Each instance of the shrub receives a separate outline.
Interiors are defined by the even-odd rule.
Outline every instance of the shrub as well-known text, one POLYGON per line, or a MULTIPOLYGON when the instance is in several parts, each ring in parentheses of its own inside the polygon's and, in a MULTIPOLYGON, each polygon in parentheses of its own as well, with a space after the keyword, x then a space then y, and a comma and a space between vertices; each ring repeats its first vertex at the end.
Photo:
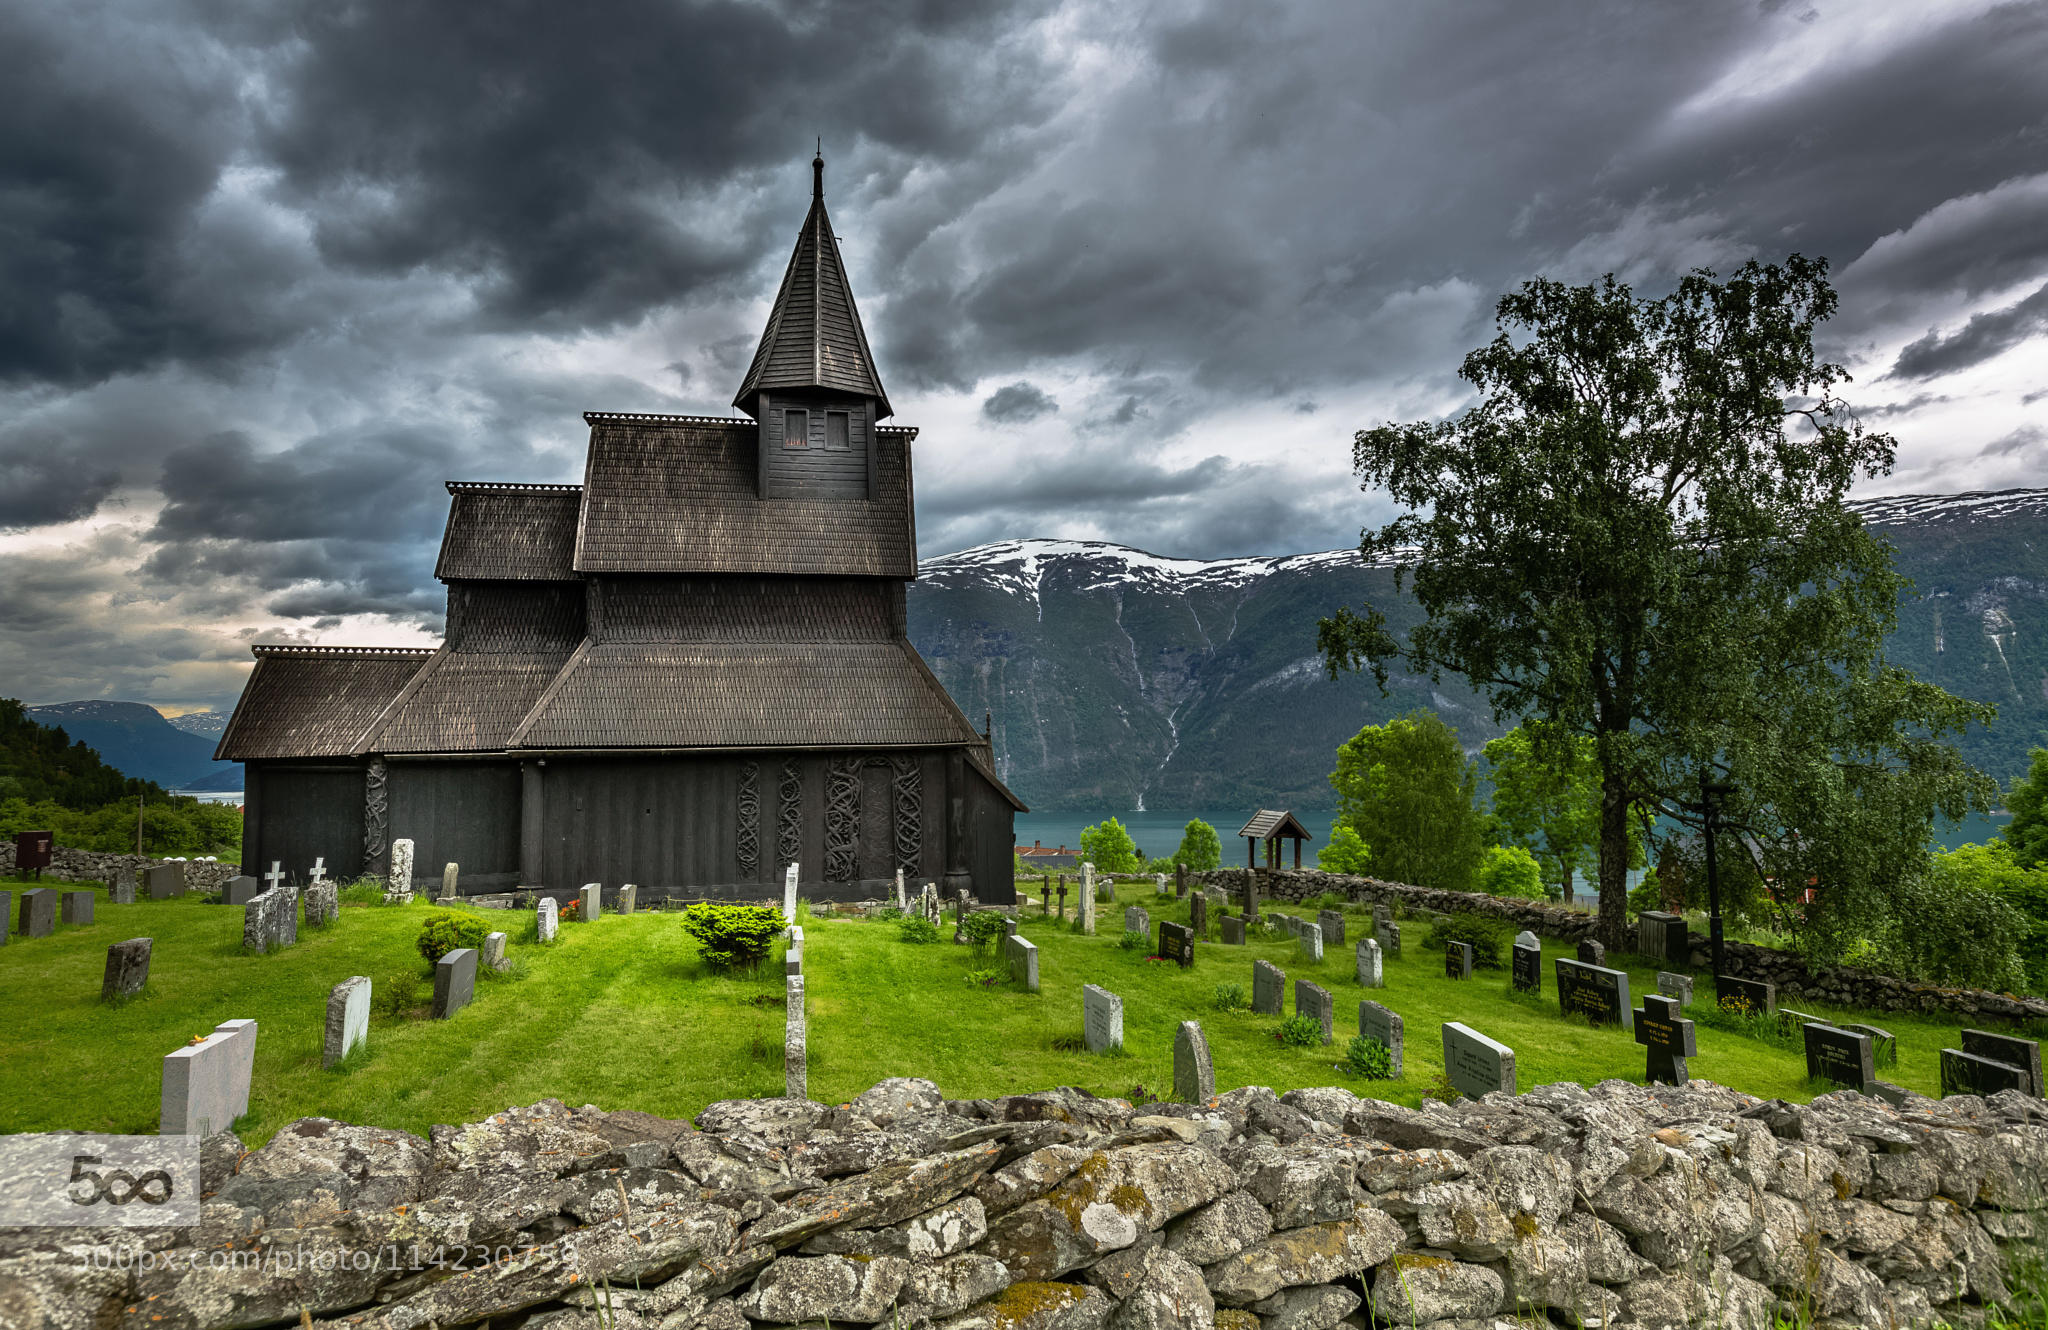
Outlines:
POLYGON ((1148 933, 1131 930, 1126 930, 1123 934, 1119 944, 1123 950, 1144 953, 1149 953, 1152 944, 1148 933))
POLYGON ((774 939, 783 932, 785 926, 780 909, 765 906, 700 903, 687 907, 682 913, 682 926, 697 942, 701 954, 708 965, 715 970, 754 969, 769 955, 774 939))
POLYGON ((413 974, 395 974, 376 980, 373 985, 373 1006, 380 1015, 393 1020, 404 1019, 410 1015, 415 1004, 418 980, 413 974))
POLYGON ((965 978, 969 986, 985 988, 994 988, 1005 976, 1002 971, 991 968, 970 970, 965 978))
POLYGON ((1457 913, 1432 923, 1424 943, 1431 951, 1444 952, 1452 942, 1464 942, 1472 945, 1475 968, 1500 969, 1506 938, 1506 925, 1501 921, 1469 913, 1457 913))
POLYGON ((1296 1014, 1283 1020, 1275 1036, 1281 1044, 1293 1047, 1312 1047, 1322 1042, 1322 1025, 1315 1017, 1304 1014, 1296 1014))
POLYGON ((1250 1000, 1246 987, 1240 983, 1220 983, 1214 987, 1212 995, 1213 1004, 1217 1010, 1228 1012, 1240 1012, 1248 1010, 1250 1006, 1250 1000))
POLYGON ((1390 1049, 1377 1041, 1360 1034, 1352 1038, 1347 1049, 1345 1066, 1350 1073, 1365 1079, 1378 1080, 1389 1080, 1393 1078, 1390 1049))
POLYGON ((430 915, 422 925, 416 943, 417 948, 429 965, 434 965, 448 953, 461 948, 481 948, 488 930, 482 920, 467 914, 441 910, 430 915))
POLYGON ((1539 863, 1528 850, 1520 846, 1491 846, 1483 853, 1476 877, 1476 887, 1482 894, 1536 900, 1546 899, 1539 863))
POLYGON ((936 925, 920 914, 905 915, 898 923, 899 939, 904 942, 914 944, 936 943, 940 938, 940 931, 936 925))
POLYGON ((962 923, 962 930, 976 953, 985 953, 990 950, 992 944, 1007 934, 1007 919, 1003 914, 993 911, 980 911, 966 916, 962 923))

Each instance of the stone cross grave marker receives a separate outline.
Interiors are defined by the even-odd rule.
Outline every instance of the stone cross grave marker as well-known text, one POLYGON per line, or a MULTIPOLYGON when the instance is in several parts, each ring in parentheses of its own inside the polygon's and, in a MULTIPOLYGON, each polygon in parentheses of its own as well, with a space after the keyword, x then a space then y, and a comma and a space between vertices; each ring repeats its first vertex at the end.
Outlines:
POLYGON ((588 883, 581 888, 579 895, 581 918, 585 921, 593 921, 600 917, 602 912, 601 883, 588 883))
POLYGON ((1317 922, 1322 931, 1323 942, 1328 946, 1334 948, 1340 948, 1345 944, 1346 930, 1345 916, 1338 910, 1323 909, 1318 911, 1317 922))
POLYGON ((459 894, 459 863, 449 862, 444 865, 441 887, 440 900, 454 900, 459 894))
POLYGON ((1694 1021, 1683 1018, 1683 1008, 1677 999, 1661 995, 1645 995, 1642 1008, 1634 1013, 1634 1039, 1646 1049, 1646 1082, 1683 1086, 1689 1083, 1688 1058, 1697 1055, 1694 1021))
POLYGON ((355 1047, 366 1042, 373 982, 366 976, 354 976, 335 985, 327 999, 323 1045, 323 1067, 331 1069, 343 1061, 355 1047))
POLYGON ((1163 959, 1171 960, 1181 969, 1192 968, 1195 962, 1196 936, 1192 928, 1170 921, 1161 921, 1158 927, 1159 935, 1156 954, 1163 959))
POLYGON ((1384 986, 1383 955, 1378 941, 1370 937, 1360 938, 1355 949, 1356 979, 1361 986, 1378 989, 1384 986))
POLYGON ((1689 965, 1691 953, 1686 923, 1682 916, 1661 911, 1644 911, 1638 917, 1638 949, 1640 954, 1660 960, 1670 965, 1689 965))
POLYGON ((89 890, 63 891, 60 897, 60 921, 68 925, 88 925, 93 923, 95 894, 89 890))
POLYGON ((1124 918, 1124 931, 1149 935, 1151 930, 1148 910, 1134 906, 1126 908, 1124 918))
POLYGON ((268 884, 265 890, 281 890, 285 883, 286 875, 282 868, 281 861, 273 861, 269 872, 262 875, 263 880, 268 884))
POLYGON ((1375 927, 1376 938, 1380 943, 1384 956, 1391 959, 1399 958, 1401 954, 1401 931, 1398 923, 1389 918, 1383 922, 1377 922, 1375 927))
POLYGON ((1495 1091, 1516 1094, 1515 1054, 1512 1049, 1479 1033, 1460 1023, 1450 1022, 1442 1026, 1443 1051, 1446 1073, 1454 1087, 1467 1096, 1476 1099, 1495 1091))
POLYGON ((148 894, 151 900, 169 899, 183 895, 185 888, 184 864, 180 862, 166 862, 151 865, 144 874, 148 894))
POLYGON ((1096 931, 1096 896, 1094 878, 1094 865, 1085 860, 1081 866, 1082 872, 1079 911, 1081 931, 1084 935, 1094 935, 1096 931))
POLYGON ((1088 1051, 1098 1053, 1122 1046, 1124 1038, 1122 1001, 1120 997, 1093 984, 1085 984, 1083 988, 1084 1010, 1084 1037, 1088 1051))
POLYGON ((637 904, 637 884, 627 883, 620 888, 616 904, 617 912, 623 915, 630 915, 636 912, 637 904))
POLYGON ((1378 1043, 1387 1049, 1390 1057, 1392 1079, 1400 1079, 1403 1075, 1403 1044, 1404 1034, 1402 1017, 1390 1008, 1372 1000, 1360 1000, 1358 1017, 1358 1031, 1361 1036, 1378 1043))
POLYGON ((245 906, 264 889, 255 876, 241 875, 228 880, 222 887, 222 903, 229 906, 245 906))
POLYGON ((1065 921, 1065 910, 1068 892, 1063 878, 1057 888, 1058 904, 1058 917, 1061 921, 1065 921))
POLYGON ((788 939, 785 950, 785 976, 803 974, 804 933, 801 926, 791 925, 788 929, 788 939))
POLYGON ((1580 964, 1605 967, 1605 945, 1593 938, 1587 938, 1580 941, 1577 948, 1577 959, 1580 964))
POLYGON ((1446 974, 1449 979, 1466 980, 1472 978, 1473 962, 1473 946, 1468 943, 1454 941, 1448 944, 1446 950, 1446 974))
POLYGON ((2048 1096, 2048 1086, 2044 1086, 2042 1055, 2039 1041, 2003 1035, 1982 1030, 1964 1029, 1961 1033, 1962 1052, 2016 1066, 2024 1072, 2029 1083, 2024 1092, 2037 1098, 2048 1096))
POLYGON ((125 866, 118 869, 109 890, 110 904, 131 905, 135 903, 137 894, 137 870, 131 866, 125 866))
POLYGON ((316 856, 316 861, 309 874, 308 883, 315 885, 324 882, 326 878, 326 871, 324 863, 324 856, 316 856))
POLYGON ((1533 934, 1526 930, 1517 936, 1511 949, 1511 983, 1515 990, 1540 995, 1542 956, 1541 946, 1533 934))
POLYGON ((1676 1000, 1682 1008, 1689 1008, 1693 999, 1693 981, 1691 976, 1667 971, 1659 971, 1657 978, 1659 994, 1676 1000))
POLYGON ((1808 1078, 1821 1078, 1866 1094, 1874 1092, 1875 1078, 1873 1040, 1867 1035, 1857 1034, 1815 1021, 1807 1021, 1802 1027, 1808 1078))
POLYGON ((1215 1095, 1215 1082, 1212 1058, 1203 1032, 1197 1020, 1179 1022, 1174 1045, 1174 1093, 1176 1101, 1191 1104, 1204 1104, 1215 1095))
POLYGON ((507 934, 501 931, 487 933, 482 949, 481 964, 495 971, 502 972, 510 967, 506 956, 507 934))
POLYGON ((1715 975, 1714 980, 1717 1005, 1746 1007, 1752 1014, 1767 1015, 1777 1012, 1775 982, 1743 979, 1725 975, 1715 975))
POLYGON ((1005 952, 1011 981, 1021 984, 1027 992, 1039 992, 1038 950, 1033 942, 1019 935, 1012 935, 1005 940, 1005 952))
POLYGON ((221 1024, 204 1039, 166 1054, 163 1067, 159 1134, 205 1136, 231 1129, 233 1122, 247 1112, 258 1024, 252 1020, 232 1020, 221 1024))
POLYGON ((408 904, 413 895, 413 871, 415 852, 414 842, 409 839, 396 839, 391 844, 391 871, 386 885, 385 900, 386 904, 408 904))
POLYGON ((306 922, 309 927, 325 926, 338 920, 338 885, 330 881, 309 884, 305 893, 305 906, 306 922))
POLYGON ((785 1097, 794 1100, 808 1100, 807 1071, 807 1028, 806 983, 802 974, 785 975, 785 1097))
POLYGON ((1558 957, 1553 964, 1562 1016, 1582 1015, 1596 1025, 1615 1024, 1632 1031, 1633 1016, 1628 975, 1623 971, 1558 957))
POLYGON ((1246 925, 1243 916, 1224 915, 1220 922, 1222 944, 1242 946, 1246 944, 1246 925))
POLYGON ((1324 952, 1324 935, 1319 925, 1303 923, 1299 926, 1297 934, 1298 951, 1305 963, 1318 964, 1322 961, 1324 952))
POLYGON ((785 869, 784 880, 783 913, 786 924, 794 921, 796 909, 799 865, 791 862, 785 869))
POLYGON ((1296 1015, 1309 1015, 1318 1022, 1322 1035, 1322 1043, 1327 1046, 1333 1041, 1334 1002, 1331 994, 1320 986, 1306 980, 1296 980, 1294 986, 1296 1015))
POLYGON ((1256 960, 1253 969, 1252 1011, 1259 1014, 1282 1015, 1285 997, 1286 975, 1284 971, 1264 960, 1256 960))
POLYGON ((102 1001, 110 1001, 139 993, 147 982, 153 941, 148 938, 137 938, 114 944, 108 948, 103 978, 102 1001))
POLYGON ((432 1014, 435 1019, 447 1020, 473 1000, 478 958, 478 952, 472 948, 457 948, 443 955, 435 965, 435 982, 432 1014))

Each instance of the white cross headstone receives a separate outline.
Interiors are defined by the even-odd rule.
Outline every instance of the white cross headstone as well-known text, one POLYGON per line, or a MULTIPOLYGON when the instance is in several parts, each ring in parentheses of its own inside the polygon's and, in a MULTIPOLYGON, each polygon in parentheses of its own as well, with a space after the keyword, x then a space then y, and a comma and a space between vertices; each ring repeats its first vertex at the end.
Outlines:
POLYGON ((326 871, 324 865, 324 856, 316 856, 316 861, 309 875, 309 884, 318 885, 325 881, 326 871))
POLYGON ((281 861, 273 861, 270 871, 262 875, 264 881, 269 884, 269 889, 274 889, 282 885, 285 875, 281 867, 281 861))
POLYGON ((786 923, 793 922, 796 908, 798 877, 798 865, 792 862, 786 869, 784 881, 784 893, 783 912, 786 923))

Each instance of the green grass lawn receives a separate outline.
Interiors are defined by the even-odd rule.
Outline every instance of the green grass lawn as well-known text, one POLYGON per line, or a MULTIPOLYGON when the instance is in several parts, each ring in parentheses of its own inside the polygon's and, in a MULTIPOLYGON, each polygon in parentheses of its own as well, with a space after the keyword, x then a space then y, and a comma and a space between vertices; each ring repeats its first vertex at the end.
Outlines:
MULTIPOLYGON (((295 1117, 314 1114, 419 1131, 547 1097, 686 1117, 716 1099, 782 1093, 780 965, 738 978, 707 973, 675 914, 650 913, 565 925, 557 945, 534 945, 530 911, 476 913, 511 935, 515 974, 480 978, 474 1004, 446 1023, 425 1018, 432 983, 412 943, 430 907, 344 906, 339 923, 267 958, 242 953, 239 911, 188 898, 113 907, 100 888, 94 924, 0 947, 0 1008, 12 1017, 0 1055, 0 1132, 72 1128, 143 1133, 156 1129, 162 1056, 228 1018, 256 1018, 260 1029, 251 1112, 237 1128, 254 1145, 295 1117), (320 1066, 326 994, 336 981, 369 974, 376 988, 368 1050, 337 1071, 320 1066), (134 935, 155 938, 149 992, 115 1009, 98 1001, 106 946, 134 935), (390 994, 412 983, 412 1009, 393 1013, 390 994)), ((1520 1085, 1642 1077, 1645 1055, 1626 1033, 1561 1020, 1549 960, 1573 951, 1547 944, 1543 1001, 1509 995, 1505 970, 1455 982, 1422 943, 1423 923, 1405 925, 1406 954, 1386 962, 1386 988, 1369 992, 1355 982, 1349 945, 1307 968, 1286 937, 1236 948, 1205 942, 1188 972, 1119 948, 1123 905, 1142 904, 1159 920, 1186 921, 1186 903, 1154 900, 1150 886, 1124 886, 1092 939, 1027 909, 1022 931, 1041 948, 1041 992, 970 984, 970 971, 998 964, 949 943, 904 944, 892 921, 821 917, 805 923, 811 1096, 841 1102, 888 1075, 929 1076, 952 1097, 989 1096, 1073 1084, 1103 1095, 1168 1094, 1177 1022, 1199 1018, 1209 1038, 1219 1087, 1345 1085, 1360 1094, 1416 1105, 1441 1069, 1440 1023, 1456 1019, 1517 1049, 1520 1085), (1336 995, 1339 1039, 1331 1048, 1284 1048, 1272 1037, 1280 1018, 1215 1010, 1217 984, 1250 985, 1253 959, 1279 964, 1292 979, 1310 977, 1336 995), (1406 1024, 1406 1075, 1396 1083, 1355 1080, 1336 1068, 1367 995, 1401 1012, 1406 1024), (1069 1047, 1081 1032, 1081 986, 1092 981, 1125 1000, 1126 1054, 1093 1056, 1069 1047)), ((1802 1100, 1827 1087, 1808 1084, 1798 1052, 1702 1026, 1692 1073, 1761 1096, 1802 1100)), ((1956 1045, 1956 1021, 1854 1013, 1794 1002, 1820 1016, 1877 1023, 1897 1033, 1900 1061, 1879 1075, 1925 1094, 1937 1091, 1939 1047, 1956 1045)), ((1636 993, 1655 992, 1655 967, 1623 958, 1636 993)), ((1354 941, 1370 913, 1346 910, 1354 941)))

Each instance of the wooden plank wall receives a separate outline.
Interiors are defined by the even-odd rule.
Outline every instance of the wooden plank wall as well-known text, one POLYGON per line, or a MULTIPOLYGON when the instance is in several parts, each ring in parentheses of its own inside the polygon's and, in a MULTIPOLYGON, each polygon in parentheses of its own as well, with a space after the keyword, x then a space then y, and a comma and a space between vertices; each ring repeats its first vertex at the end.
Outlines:
POLYGON ((518 762, 408 762, 393 759, 389 765, 390 838, 411 838, 415 844, 415 877, 417 890, 435 891, 445 863, 460 864, 460 886, 465 895, 519 886, 519 833, 521 821, 521 780, 518 762))
POLYGON ((761 441, 766 462, 767 498, 869 499, 869 466, 872 402, 827 399, 821 396, 763 394, 761 401, 761 441), (849 447, 843 450, 825 448, 825 413, 828 409, 849 411, 849 447), (808 411, 809 447, 791 448, 784 446, 784 410, 799 409, 808 411))
POLYGON ((268 871, 271 861, 279 861, 293 880, 303 884, 316 857, 325 857, 329 878, 346 880, 363 872, 364 776, 363 768, 304 768, 252 763, 245 768, 245 783, 257 790, 257 834, 252 848, 245 827, 244 868, 254 876, 268 871))

